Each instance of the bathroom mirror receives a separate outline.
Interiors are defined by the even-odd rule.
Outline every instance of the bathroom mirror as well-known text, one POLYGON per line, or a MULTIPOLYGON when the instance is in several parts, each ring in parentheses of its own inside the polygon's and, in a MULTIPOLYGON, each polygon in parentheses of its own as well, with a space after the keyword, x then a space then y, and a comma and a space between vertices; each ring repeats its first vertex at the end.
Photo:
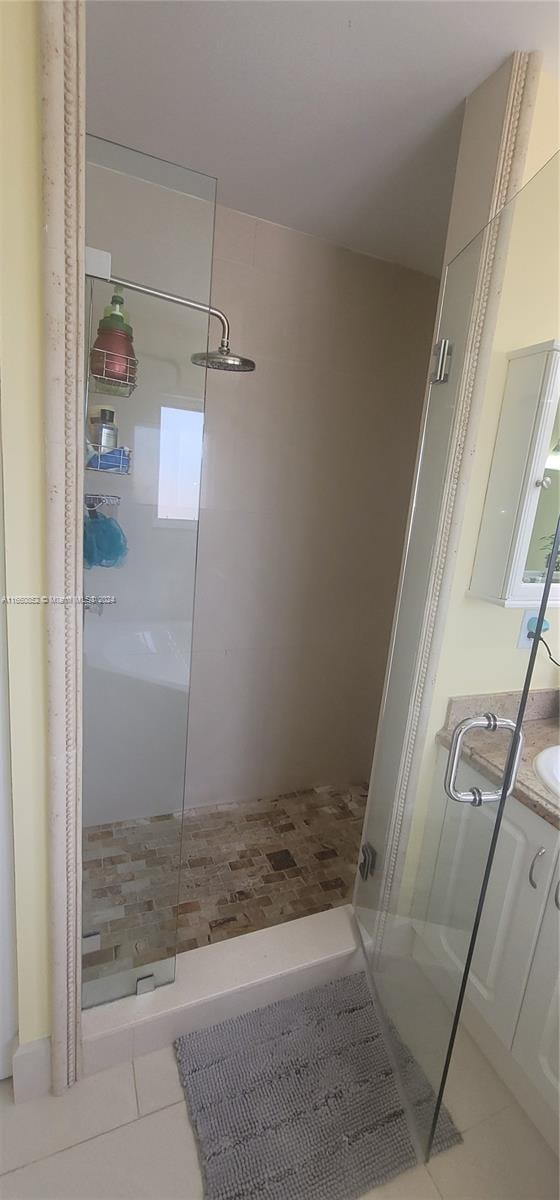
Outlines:
MULTIPOLYGON (((507 607, 528 607, 537 604, 548 564, 560 503, 560 424, 559 420, 560 342, 552 341, 518 349, 509 355, 500 416, 470 589, 472 594, 507 607)), ((549 604, 560 605, 560 570, 555 570, 549 604)))
MULTIPOLYGON (((549 442, 545 466, 539 485, 539 495, 523 575, 523 583, 537 583, 543 580, 549 562, 555 524, 557 519, 560 484, 560 409, 557 403, 552 435, 549 442)), ((560 564, 556 564, 554 574, 555 583, 560 582, 560 564)))

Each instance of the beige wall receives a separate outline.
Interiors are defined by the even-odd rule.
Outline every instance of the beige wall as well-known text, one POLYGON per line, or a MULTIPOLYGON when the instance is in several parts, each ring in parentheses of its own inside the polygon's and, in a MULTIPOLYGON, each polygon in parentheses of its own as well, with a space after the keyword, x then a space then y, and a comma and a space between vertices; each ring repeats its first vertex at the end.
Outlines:
MULTIPOLYGON (((23 595, 44 593, 44 491, 43 458, 41 261, 41 190, 38 8, 35 3, 0 4, 1 56, 0 88, 1 102, 1 200, 0 347, 2 447, 3 457, 7 594, 23 595)), ((24 1043, 49 1033, 45 653, 44 611, 39 606, 23 605, 7 607, 15 859, 19 1022, 19 1041, 24 1043)))
POLYGON ((192 805, 259 795, 311 784, 365 778, 369 772, 402 546, 437 291, 435 279, 348 251, 298 232, 227 209, 218 209, 212 299, 230 315, 233 348, 256 359, 257 370, 249 375, 208 374, 205 461, 201 510, 186 797, 192 805))
MULTIPOLYGON (((523 612, 517 609, 506 609, 471 596, 468 589, 505 383, 508 353, 558 337, 560 333, 558 313, 558 173, 554 163, 544 169, 524 190, 516 201, 506 270, 485 393, 484 408, 479 430, 468 507, 462 532, 451 607, 438 677, 438 690, 452 694, 467 694, 472 691, 496 691, 521 687, 528 659, 528 651, 515 648, 523 612)), ((548 687, 558 685, 558 672, 544 652, 536 660, 533 687, 548 687)), ((558 609, 552 609, 548 617, 558 628, 558 609)))
POLYGON ((496 174, 496 158, 499 151, 508 105, 512 66, 512 58, 507 58, 499 69, 494 72, 466 99, 461 141, 458 156, 444 258, 444 263, 448 263, 484 228, 492 211, 496 174))
POLYGON ((539 76, 529 144, 523 175, 523 183, 528 182, 560 149, 560 83, 559 78, 543 70, 539 76))

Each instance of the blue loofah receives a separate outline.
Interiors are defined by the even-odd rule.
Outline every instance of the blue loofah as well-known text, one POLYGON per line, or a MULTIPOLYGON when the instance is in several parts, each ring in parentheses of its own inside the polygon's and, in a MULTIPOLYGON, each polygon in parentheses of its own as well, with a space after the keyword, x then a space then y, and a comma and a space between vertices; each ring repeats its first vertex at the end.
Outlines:
POLYGON ((128 548, 127 541, 124 533, 117 521, 98 512, 88 513, 85 518, 84 527, 84 567, 89 568, 96 566, 112 567, 120 565, 125 559, 128 548))

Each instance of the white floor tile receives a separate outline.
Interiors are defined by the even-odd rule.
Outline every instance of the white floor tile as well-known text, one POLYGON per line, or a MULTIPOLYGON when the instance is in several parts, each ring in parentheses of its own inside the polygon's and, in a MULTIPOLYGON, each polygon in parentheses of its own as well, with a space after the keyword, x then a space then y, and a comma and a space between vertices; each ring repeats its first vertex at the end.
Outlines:
POLYGON ((183 1090, 180 1084, 174 1049, 170 1046, 138 1057, 133 1061, 140 1115, 145 1115, 158 1110, 168 1105, 184 1100, 183 1090))
POLYGON ((203 1193, 194 1140, 187 1118, 185 1104, 181 1103, 138 1120, 122 1128, 100 1136, 0 1178, 0 1200, 202 1200, 203 1193))
POLYGON ((461 1132, 514 1104, 514 1098, 469 1036, 463 1031, 459 1031, 455 1043, 452 1060, 444 1094, 444 1102, 457 1127, 461 1132))
POLYGON ((515 1104, 496 1115, 474 1126, 465 1133, 463 1144, 434 1157, 427 1168, 444 1200, 558 1200, 558 1160, 519 1107, 515 1104))
POLYGON ((0 1172, 8 1171, 135 1120, 138 1114, 132 1064, 127 1063, 84 1079, 60 1097, 48 1096, 15 1105, 12 1098, 11 1084, 7 1081, 0 1086, 0 1172))
POLYGON ((362 1200, 440 1200, 440 1195, 425 1167, 419 1166, 400 1175, 388 1183, 368 1192, 362 1200))

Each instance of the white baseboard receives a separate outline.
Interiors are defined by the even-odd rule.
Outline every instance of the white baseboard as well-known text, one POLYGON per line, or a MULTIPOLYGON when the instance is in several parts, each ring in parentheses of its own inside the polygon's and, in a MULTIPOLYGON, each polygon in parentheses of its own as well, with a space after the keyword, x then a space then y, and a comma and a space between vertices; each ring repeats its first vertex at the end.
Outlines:
POLYGON ((46 1037, 21 1045, 17 1041, 12 1061, 13 1073, 13 1086, 14 1102, 18 1103, 46 1095, 51 1091, 51 1049, 50 1038, 46 1037))
POLYGON ((88 1075, 170 1044, 180 1035, 218 1022, 360 969, 365 965, 359 948, 350 905, 337 908, 178 955, 175 982, 140 996, 132 996, 85 1011, 82 1016, 82 1075, 88 1075))

